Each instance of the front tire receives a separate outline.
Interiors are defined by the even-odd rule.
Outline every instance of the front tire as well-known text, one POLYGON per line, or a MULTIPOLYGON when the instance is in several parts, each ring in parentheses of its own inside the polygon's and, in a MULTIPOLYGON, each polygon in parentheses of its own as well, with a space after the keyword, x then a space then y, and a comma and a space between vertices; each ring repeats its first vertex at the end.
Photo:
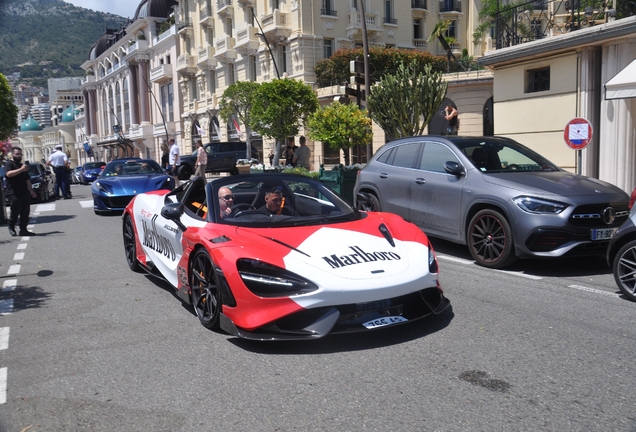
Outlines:
POLYGON ((636 240, 633 240, 622 247, 617 254, 614 260, 613 267, 613 272, 616 283, 624 295, 629 299, 636 302, 636 240))
POLYGON ((195 253, 191 265, 190 277, 191 299, 194 310, 202 325, 207 328, 213 330, 218 330, 221 307, 221 302, 220 287, 214 265, 206 249, 202 248, 195 253))
POLYGON ((514 248, 512 232, 510 225, 504 216, 495 210, 487 209, 478 212, 472 219, 469 225, 467 240, 470 252, 473 258, 480 265, 485 267, 497 269, 505 267, 515 261, 514 248))
POLYGON ((178 178, 181 180, 189 180, 193 173, 193 172, 192 168, 188 165, 182 165, 178 170, 178 178))
POLYGON ((382 212, 381 205, 379 201, 379 200, 376 196, 372 194, 368 194, 369 198, 369 202, 365 205, 359 202, 357 206, 359 210, 369 212, 382 212))
POLYGON ((134 229, 130 215, 126 215, 124 220, 123 227, 123 237, 126 260, 130 269, 135 272, 139 272, 142 270, 140 265, 136 257, 136 241, 134 229))

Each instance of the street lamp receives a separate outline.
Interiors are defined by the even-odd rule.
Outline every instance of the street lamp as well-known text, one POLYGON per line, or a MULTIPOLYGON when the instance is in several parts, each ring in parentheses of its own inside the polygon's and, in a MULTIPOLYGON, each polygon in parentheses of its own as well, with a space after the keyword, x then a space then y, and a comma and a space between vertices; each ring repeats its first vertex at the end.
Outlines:
POLYGON ((280 74, 270 45, 265 35, 261 25, 255 14, 253 7, 251 10, 252 11, 252 15, 258 26, 260 31, 260 33, 254 33, 261 38, 266 45, 270 54, 271 59, 274 65, 275 70, 278 78, 280 79, 280 74))

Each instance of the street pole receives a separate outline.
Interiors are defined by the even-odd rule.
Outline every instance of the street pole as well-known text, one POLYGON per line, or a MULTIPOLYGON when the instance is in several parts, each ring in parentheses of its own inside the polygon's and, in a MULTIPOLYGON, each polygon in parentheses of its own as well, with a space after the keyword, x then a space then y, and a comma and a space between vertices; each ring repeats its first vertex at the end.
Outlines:
MULTIPOLYGON (((363 44, 364 65, 365 87, 365 102, 370 94, 370 83, 368 42, 368 38, 366 22, 366 18, 365 5, 364 7, 365 0, 362 0, 358 2, 360 6, 362 18, 363 44)), ((368 162, 371 156, 372 152, 372 143, 367 143, 366 148, 366 157, 368 162)), ((368 108, 368 103, 364 104, 367 109, 367 114, 370 118, 370 112, 368 108)), ((358 158, 358 163, 361 163, 361 157, 358 158)))

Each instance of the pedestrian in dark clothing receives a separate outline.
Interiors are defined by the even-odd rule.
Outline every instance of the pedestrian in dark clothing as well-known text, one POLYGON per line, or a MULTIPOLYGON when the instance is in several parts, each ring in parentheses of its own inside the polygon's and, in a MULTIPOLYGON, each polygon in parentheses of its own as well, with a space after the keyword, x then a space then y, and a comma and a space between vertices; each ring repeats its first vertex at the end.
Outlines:
POLYGON ((7 192, 11 196, 9 226, 9 231, 12 236, 17 236, 15 227, 19 217, 20 236, 31 236, 35 234, 27 230, 29 219, 31 199, 37 196, 31 185, 28 164, 21 164, 22 158, 22 149, 18 147, 12 147, 12 159, 5 162, 4 168, 7 181, 7 192))
POLYGON ((161 164, 162 169, 168 169, 169 163, 169 149, 167 145, 163 144, 161 148, 162 149, 161 164))

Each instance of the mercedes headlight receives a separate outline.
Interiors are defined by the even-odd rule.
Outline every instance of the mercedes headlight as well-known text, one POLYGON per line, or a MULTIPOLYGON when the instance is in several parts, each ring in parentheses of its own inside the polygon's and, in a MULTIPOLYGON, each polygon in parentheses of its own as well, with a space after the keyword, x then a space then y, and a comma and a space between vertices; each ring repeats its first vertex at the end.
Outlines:
POLYGON ((526 196, 522 196, 513 199, 513 202, 522 210, 528 213, 535 214, 559 214, 565 210, 569 205, 563 203, 531 197, 526 196))

